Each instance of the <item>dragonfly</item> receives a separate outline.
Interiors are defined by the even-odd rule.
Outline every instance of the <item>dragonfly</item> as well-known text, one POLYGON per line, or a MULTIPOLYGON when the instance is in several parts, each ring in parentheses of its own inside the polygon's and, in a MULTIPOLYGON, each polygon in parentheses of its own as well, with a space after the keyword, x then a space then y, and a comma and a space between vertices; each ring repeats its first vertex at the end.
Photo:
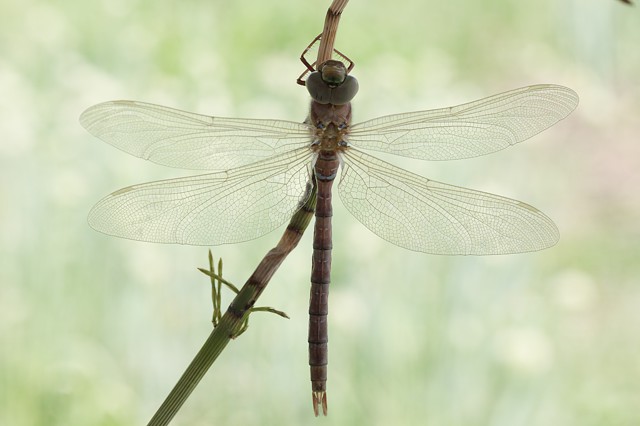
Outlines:
POLYGON ((316 197, 309 319, 309 359, 314 413, 327 413, 326 387, 328 358, 327 322, 332 242, 332 186, 337 181, 337 192, 347 210, 376 235, 395 245, 418 252, 451 255, 493 255, 537 251, 555 245, 560 235, 552 219, 529 204, 502 196, 443 183, 404 170, 371 154, 375 152, 423 160, 457 160, 485 155, 510 147, 534 136, 568 116, 578 105, 578 94, 566 87, 550 84, 528 86, 456 106, 390 115, 353 124, 351 102, 358 91, 358 82, 342 61, 330 59, 309 72, 305 84, 311 97, 309 113, 304 122, 278 120, 213 117, 142 102, 125 100, 106 102, 91 107, 82 114, 79 122, 93 135, 129 154, 163 165, 194 170, 205 170, 209 173, 128 186, 106 196, 93 207, 88 216, 89 225, 102 233, 140 241, 197 245, 218 245, 249 241, 275 230, 308 204, 309 197, 316 197))

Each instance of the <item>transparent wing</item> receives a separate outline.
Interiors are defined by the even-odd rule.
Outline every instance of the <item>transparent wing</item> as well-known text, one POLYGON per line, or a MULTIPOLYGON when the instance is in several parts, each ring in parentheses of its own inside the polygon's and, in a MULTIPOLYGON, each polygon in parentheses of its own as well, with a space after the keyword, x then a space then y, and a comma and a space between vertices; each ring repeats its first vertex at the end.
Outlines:
POLYGON ((206 116, 157 105, 133 101, 113 101, 99 104, 91 107, 81 114, 80 122, 90 133, 108 143, 132 155, 164 165, 188 169, 203 170, 226 170, 255 162, 265 158, 310 144, 311 132, 309 125, 287 121, 226 118, 206 116))
POLYGON ((279 156, 230 171, 154 182, 127 187, 110 194, 95 205, 89 214, 88 221, 93 228, 104 233, 125 238, 153 242, 199 245, 215 245, 245 241, 264 235, 287 221, 309 195, 307 184, 310 178, 310 164, 311 154, 308 148, 302 148, 279 156))
POLYGON ((433 181, 403 170, 383 161, 353 149, 345 151, 342 176, 338 185, 338 191, 344 204, 353 215, 374 233, 393 244, 415 251, 436 254, 480 255, 517 253, 540 250, 554 245, 559 237, 557 228, 549 218, 533 207, 520 201, 433 181))
POLYGON ((536 85, 518 89, 454 107, 386 116, 353 125, 349 137, 350 145, 357 148, 384 152, 407 157, 428 160, 447 160, 467 158, 488 154, 523 141, 550 127, 567 116, 578 105, 578 96, 572 89, 556 85, 536 85))

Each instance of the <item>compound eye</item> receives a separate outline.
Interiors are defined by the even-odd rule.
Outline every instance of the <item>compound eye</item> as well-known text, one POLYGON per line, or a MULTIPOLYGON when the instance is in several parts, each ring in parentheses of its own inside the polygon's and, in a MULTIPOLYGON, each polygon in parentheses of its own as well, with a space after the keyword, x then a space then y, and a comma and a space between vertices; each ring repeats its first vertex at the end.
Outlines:
POLYGON ((331 96, 330 103, 336 105, 341 105, 349 103, 353 99, 357 93, 359 88, 359 85, 357 81, 354 77, 348 75, 340 86, 333 88, 331 92, 331 96))
POLYGON ((308 78, 306 80, 305 85, 312 99, 317 102, 321 104, 328 104, 331 99, 331 93, 332 89, 324 82, 322 78, 321 73, 316 71, 309 74, 308 78))

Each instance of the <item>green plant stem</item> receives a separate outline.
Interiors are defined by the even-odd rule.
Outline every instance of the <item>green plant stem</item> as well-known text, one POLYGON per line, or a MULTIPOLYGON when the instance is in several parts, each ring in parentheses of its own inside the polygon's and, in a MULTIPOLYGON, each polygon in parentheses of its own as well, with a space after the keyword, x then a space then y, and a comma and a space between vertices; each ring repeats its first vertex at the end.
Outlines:
POLYGON ((161 426, 166 425, 170 422, 205 374, 229 342, 241 332, 244 320, 276 271, 289 253, 296 247, 313 216, 316 202, 316 188, 315 183, 307 189, 310 194, 307 200, 293 216, 278 244, 267 253, 251 276, 233 300, 227 310, 202 347, 165 400, 149 422, 147 426, 161 426))

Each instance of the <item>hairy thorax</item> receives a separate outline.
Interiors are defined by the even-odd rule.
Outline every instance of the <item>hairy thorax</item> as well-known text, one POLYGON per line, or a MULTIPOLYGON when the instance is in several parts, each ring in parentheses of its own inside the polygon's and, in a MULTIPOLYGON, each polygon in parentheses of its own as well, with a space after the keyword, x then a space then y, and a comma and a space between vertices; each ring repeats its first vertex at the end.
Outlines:
POLYGON ((342 105, 321 104, 312 100, 311 104, 309 120, 314 127, 314 141, 311 148, 315 151, 341 151, 347 148, 347 136, 349 132, 349 128, 351 120, 351 107, 350 103, 342 105))

